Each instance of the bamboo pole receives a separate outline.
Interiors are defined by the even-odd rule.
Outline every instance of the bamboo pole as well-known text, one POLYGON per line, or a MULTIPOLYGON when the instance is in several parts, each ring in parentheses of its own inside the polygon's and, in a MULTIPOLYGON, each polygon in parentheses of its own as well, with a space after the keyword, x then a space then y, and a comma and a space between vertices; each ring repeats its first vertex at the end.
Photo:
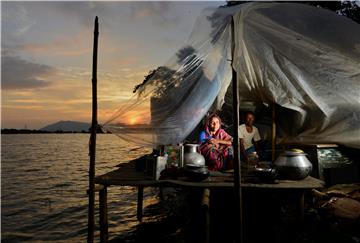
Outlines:
POLYGON ((275 104, 272 104, 272 162, 276 161, 275 160, 276 144, 276 125, 275 118, 276 120, 275 113, 275 104))
POLYGON ((87 242, 92 243, 94 240, 94 231, 95 225, 94 220, 95 198, 95 190, 94 192, 95 185, 94 181, 95 175, 95 166, 96 144, 97 118, 97 61, 98 39, 99 34, 98 29, 98 18, 96 15, 95 21, 94 32, 93 55, 92 78, 92 120, 90 140, 89 149, 90 160, 89 165, 89 185, 88 218, 88 233, 87 242))
POLYGON ((239 128, 239 102, 238 85, 237 74, 233 67, 235 46, 234 20, 233 17, 231 22, 232 38, 232 46, 231 53, 232 57, 231 61, 232 69, 232 81, 233 103, 233 133, 234 137, 233 141, 234 159, 234 181, 236 213, 238 224, 239 230, 235 232, 236 236, 235 237, 237 242, 243 243, 243 232, 242 209, 242 202, 241 179, 241 171, 240 156, 239 131, 238 126, 239 128))

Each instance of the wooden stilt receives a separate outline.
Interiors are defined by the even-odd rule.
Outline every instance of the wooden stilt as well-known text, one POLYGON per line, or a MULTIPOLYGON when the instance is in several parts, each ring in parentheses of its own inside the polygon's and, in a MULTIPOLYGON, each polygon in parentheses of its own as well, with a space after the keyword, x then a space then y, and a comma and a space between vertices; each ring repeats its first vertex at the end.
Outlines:
POLYGON ((302 190, 301 190, 298 195, 297 210, 298 208, 297 214, 298 220, 301 225, 303 225, 304 221, 304 207, 305 192, 302 190))
POLYGON ((107 198, 107 188, 105 185, 103 189, 99 191, 99 204, 100 230, 100 241, 101 243, 105 243, 108 242, 108 217, 107 198))
POLYGON ((142 222, 143 212, 143 191, 144 187, 142 186, 138 186, 138 193, 137 210, 137 218, 139 222, 142 222))
POLYGON ((204 241, 205 243, 209 243, 210 241, 210 190, 209 188, 205 188, 203 192, 202 199, 202 206, 204 210, 205 218, 205 237, 204 241))
POLYGON ((232 81, 233 103, 233 139, 234 161, 234 184, 236 208, 236 212, 238 221, 238 231, 234 232, 236 241, 242 243, 243 241, 243 230, 242 209, 242 203, 241 180, 241 171, 240 156, 239 151, 240 153, 239 134, 239 102, 238 85, 237 74, 233 66, 235 46, 235 40, 234 21, 233 17, 231 22, 232 36, 232 81))
POLYGON ((92 243, 94 240, 94 230, 95 226, 94 221, 95 196, 95 189, 94 191, 95 185, 94 181, 95 175, 95 166, 96 144, 97 118, 97 60, 98 38, 99 33, 98 30, 98 18, 96 15, 95 22, 94 31, 93 56, 92 79, 92 118, 91 133, 89 147, 90 162, 89 165, 89 178, 88 201, 88 231, 87 242, 92 243))

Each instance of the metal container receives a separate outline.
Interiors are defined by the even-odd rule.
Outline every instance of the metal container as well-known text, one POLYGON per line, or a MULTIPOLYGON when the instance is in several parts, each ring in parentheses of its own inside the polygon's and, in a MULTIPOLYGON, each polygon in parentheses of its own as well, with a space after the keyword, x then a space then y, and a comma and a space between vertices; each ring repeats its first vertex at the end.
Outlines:
POLYGON ((311 162, 307 159, 306 155, 303 151, 294 149, 296 150, 288 150, 284 152, 276 159, 274 163, 274 167, 278 170, 280 180, 281 179, 300 180, 305 178, 306 177, 310 174, 312 170, 312 166, 311 162))
POLYGON ((204 166, 196 165, 189 164, 185 166, 185 170, 184 171, 187 178, 192 181, 201 181, 206 179, 210 176, 210 172, 208 170, 207 166, 204 166))
POLYGON ((278 173, 277 169, 273 168, 263 168, 257 167, 259 168, 255 168, 254 173, 260 180, 266 182, 270 183, 274 182, 278 174, 278 173))
POLYGON ((205 160, 204 156, 197 152, 198 144, 185 144, 184 147, 184 165, 188 165, 189 164, 193 165, 204 166, 205 164, 205 160))
POLYGON ((184 146, 181 142, 179 146, 180 148, 180 154, 179 163, 179 167, 184 167, 184 146))

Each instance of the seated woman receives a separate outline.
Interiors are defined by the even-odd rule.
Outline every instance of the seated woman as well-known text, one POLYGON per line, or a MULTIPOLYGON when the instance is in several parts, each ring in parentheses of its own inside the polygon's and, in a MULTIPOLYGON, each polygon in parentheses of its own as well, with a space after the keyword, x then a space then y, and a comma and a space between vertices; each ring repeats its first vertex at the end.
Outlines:
POLYGON ((205 125, 205 130, 200 133, 199 139, 201 144, 199 148, 200 148, 200 152, 205 158, 209 170, 215 170, 232 169, 233 160, 232 141, 232 137, 224 131, 221 127, 221 120, 219 116, 214 114, 209 116, 205 125))

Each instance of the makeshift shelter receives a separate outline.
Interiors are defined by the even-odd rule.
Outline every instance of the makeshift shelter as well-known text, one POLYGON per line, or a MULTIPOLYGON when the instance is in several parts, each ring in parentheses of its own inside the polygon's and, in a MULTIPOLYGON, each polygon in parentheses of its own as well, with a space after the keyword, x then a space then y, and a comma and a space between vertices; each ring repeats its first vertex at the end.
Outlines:
POLYGON ((197 20, 188 42, 163 66, 158 68, 137 90, 136 94, 126 105, 122 107, 104 124, 103 128, 129 141, 146 145, 175 144, 184 140, 192 131, 209 111, 231 106, 231 80, 232 76, 231 57, 231 19, 234 19, 235 44, 233 66, 236 72, 239 85, 240 107, 251 102, 254 106, 276 104, 280 109, 278 116, 280 131, 278 141, 305 143, 336 143, 360 149, 360 26, 351 20, 324 9, 293 3, 249 3, 230 7, 205 10, 197 20), (137 116, 143 125, 131 126, 124 124, 132 116, 137 116))
MULTIPOLYGON (((148 76, 144 83, 137 87, 137 93, 108 120, 101 127, 128 141, 151 146, 180 143, 189 135, 209 111, 232 107, 232 97, 240 96, 240 107, 250 103, 255 107, 259 105, 275 105, 280 109, 278 113, 279 127, 283 132, 278 141, 313 143, 337 143, 360 149, 360 26, 354 22, 330 11, 301 4, 287 3, 248 3, 231 7, 205 10, 195 23, 194 29, 187 43, 164 65, 148 76), (232 93, 231 82, 233 77, 237 77, 237 93, 232 93), (141 124, 129 125, 129 119, 137 117, 141 124)), ((96 19, 94 36, 93 83, 93 112, 92 137, 90 145, 89 196, 89 215, 88 242, 92 242, 94 225, 94 176, 97 115, 96 96, 97 23, 96 19)), ((238 207, 239 224, 242 228, 241 183, 239 160, 234 165, 234 185, 229 182, 228 187, 234 187, 236 194, 236 203, 238 207)), ((100 216, 101 239, 107 241, 106 187, 112 183, 106 182, 100 191, 100 206, 103 210, 100 216)), ((138 199, 142 197, 142 190, 139 189, 138 199)), ((242 238, 242 229, 238 235, 242 238)), ((235 138, 234 147, 238 146, 235 138)))

